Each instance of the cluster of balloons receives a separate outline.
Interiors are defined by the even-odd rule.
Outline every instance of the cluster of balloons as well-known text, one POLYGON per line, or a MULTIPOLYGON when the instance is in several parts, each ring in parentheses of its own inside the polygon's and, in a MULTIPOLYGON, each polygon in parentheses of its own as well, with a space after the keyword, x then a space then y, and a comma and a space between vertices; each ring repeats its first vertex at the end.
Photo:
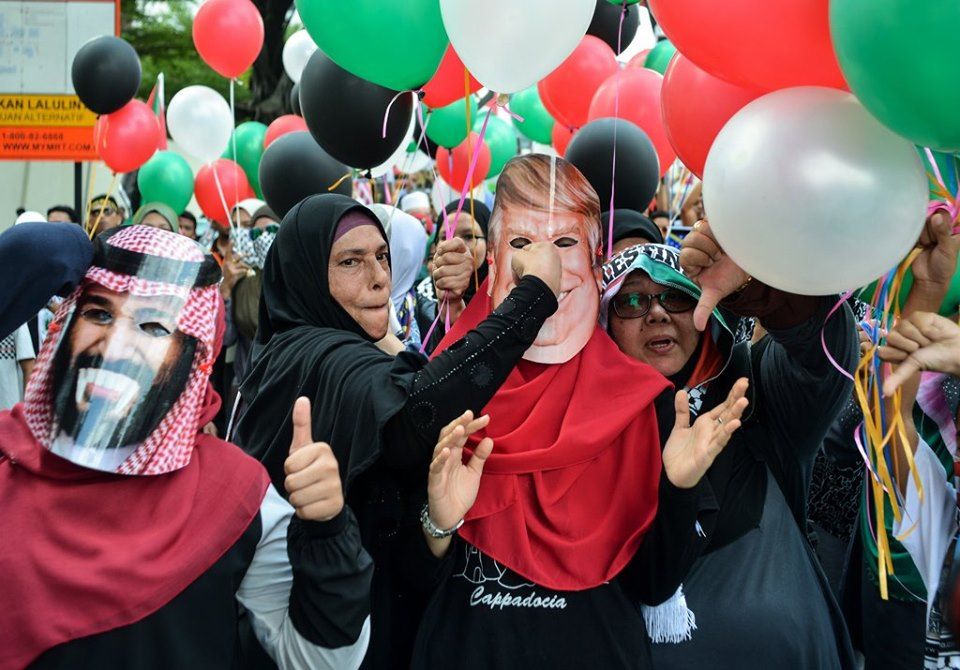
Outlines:
POLYGON ((135 50, 123 39, 112 36, 100 36, 85 43, 78 51, 73 61, 71 74, 74 88, 78 96, 87 107, 99 115, 94 130, 94 142, 98 154, 115 173, 128 172, 137 168, 149 159, 157 149, 162 139, 162 132, 157 118, 148 106, 134 97, 140 85, 142 71, 139 58, 135 50))
MULTIPOLYGON (((650 0, 649 6, 673 49, 660 92, 663 126, 670 145, 688 169, 703 177, 704 206, 720 243, 747 272, 773 286, 803 294, 829 294, 862 286, 894 267, 915 243, 926 214, 928 186, 914 143, 952 151, 960 149, 960 126, 950 113, 960 101, 957 86, 943 85, 960 74, 947 26, 960 17, 960 7, 949 3, 918 4, 895 0, 728 0, 720 13, 712 0, 650 0)), ((647 66, 657 69, 653 51, 645 57, 647 66)))

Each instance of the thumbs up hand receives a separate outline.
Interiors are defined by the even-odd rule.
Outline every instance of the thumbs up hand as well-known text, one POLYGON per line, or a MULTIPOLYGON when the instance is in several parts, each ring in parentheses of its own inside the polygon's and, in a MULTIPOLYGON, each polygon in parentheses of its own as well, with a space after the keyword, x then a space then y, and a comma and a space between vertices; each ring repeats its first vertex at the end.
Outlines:
POLYGON ((284 464, 286 476, 284 484, 289 496, 289 501, 301 519, 321 522, 330 520, 337 516, 345 505, 337 461, 328 443, 314 442, 312 437, 310 400, 302 396, 296 400, 293 411, 293 435, 289 455, 284 464))

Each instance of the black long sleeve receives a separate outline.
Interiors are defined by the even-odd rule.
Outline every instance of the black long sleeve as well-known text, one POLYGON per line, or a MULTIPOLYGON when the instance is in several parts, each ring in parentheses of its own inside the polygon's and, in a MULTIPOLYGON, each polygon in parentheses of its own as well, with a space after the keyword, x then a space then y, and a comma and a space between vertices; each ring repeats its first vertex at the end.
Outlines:
POLYGON ((66 296, 82 278, 92 260, 93 246, 82 227, 75 224, 53 223, 24 223, 0 234, 0 281, 5 289, 0 296, 0 338, 7 336, 43 308, 53 295, 66 296))
POLYGON ((345 507, 338 516, 325 523, 305 521, 294 515, 288 529, 288 555, 293 574, 293 582, 289 605, 290 617, 298 633, 312 643, 330 649, 349 646, 355 643, 370 612, 370 591, 374 563, 362 547, 356 520, 349 508, 345 507))
MULTIPOLYGON (((557 310, 557 300, 550 288, 538 277, 528 276, 523 278, 499 307, 495 310, 476 328, 417 372, 407 404, 385 427, 384 438, 386 446, 382 461, 389 467, 420 467, 429 463, 440 429, 468 409, 478 413, 485 407, 535 339, 544 323, 557 310)), ((400 357, 413 355, 401 352, 400 357)))
POLYGON ((705 478, 694 488, 680 489, 671 483, 665 473, 661 473, 659 485, 657 514, 634 558, 618 576, 619 583, 632 599, 647 605, 655 606, 667 600, 675 593, 706 546, 707 536, 698 530, 697 524, 702 516, 714 513, 719 507, 705 478))

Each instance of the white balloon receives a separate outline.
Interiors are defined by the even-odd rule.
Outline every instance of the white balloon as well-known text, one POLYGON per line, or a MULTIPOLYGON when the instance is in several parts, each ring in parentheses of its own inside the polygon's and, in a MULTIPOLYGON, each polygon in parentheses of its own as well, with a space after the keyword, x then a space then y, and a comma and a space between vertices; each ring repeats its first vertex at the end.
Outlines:
POLYGON ((299 82, 303 71, 310 57, 318 48, 306 30, 301 30, 291 35, 284 45, 282 55, 283 66, 289 78, 295 83, 299 82))
POLYGON ((404 154, 394 166, 404 174, 413 174, 430 169, 434 161, 428 154, 419 149, 414 152, 409 152, 404 154))
POLYGON ((171 137, 183 150, 204 163, 215 160, 221 156, 226 149, 233 130, 233 118, 229 106, 220 94, 206 86, 192 85, 180 90, 171 100, 167 109, 166 121, 171 137))
POLYGON ((574 51, 589 27, 596 5, 595 0, 485 0, 481 2, 464 0, 440 0, 443 23, 454 49, 475 78, 488 88, 499 93, 513 93, 532 86, 555 69, 574 51))
POLYGON ((889 131, 870 115, 853 95, 829 88, 803 87, 775 91, 747 105, 724 126, 708 154, 703 181, 704 206, 712 229, 720 245, 745 272, 771 286, 797 294, 828 295, 864 286, 894 267, 912 249, 924 225, 928 192, 927 180, 920 159, 912 144, 889 131))
POLYGON ((408 129, 403 140, 398 146, 394 153, 380 165, 370 169, 371 175, 375 178, 380 177, 392 171, 395 164, 402 160, 406 154, 406 150, 409 144, 413 140, 414 126, 414 115, 411 113, 408 129))

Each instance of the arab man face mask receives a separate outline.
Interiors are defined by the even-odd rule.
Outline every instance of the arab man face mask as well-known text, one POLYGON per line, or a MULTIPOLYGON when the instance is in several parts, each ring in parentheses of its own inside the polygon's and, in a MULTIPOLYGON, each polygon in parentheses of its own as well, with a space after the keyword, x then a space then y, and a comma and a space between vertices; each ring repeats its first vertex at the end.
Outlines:
POLYGON ((128 474, 159 474, 181 468, 189 462, 197 431, 202 400, 213 359, 218 269, 193 241, 173 233, 136 225, 99 239, 92 265, 80 287, 59 310, 27 390, 25 407, 29 426, 43 445, 67 460, 91 469, 128 474))
POLYGON ((598 196, 587 180, 574 166, 563 159, 536 154, 510 160, 499 178, 495 203, 489 226, 490 282, 491 307, 498 307, 516 285, 511 266, 513 252, 535 242, 550 242, 558 247, 562 264, 562 276, 558 310, 544 325, 523 358, 537 363, 558 364, 570 360, 584 347, 596 328, 600 300, 599 283, 600 206, 598 196))

